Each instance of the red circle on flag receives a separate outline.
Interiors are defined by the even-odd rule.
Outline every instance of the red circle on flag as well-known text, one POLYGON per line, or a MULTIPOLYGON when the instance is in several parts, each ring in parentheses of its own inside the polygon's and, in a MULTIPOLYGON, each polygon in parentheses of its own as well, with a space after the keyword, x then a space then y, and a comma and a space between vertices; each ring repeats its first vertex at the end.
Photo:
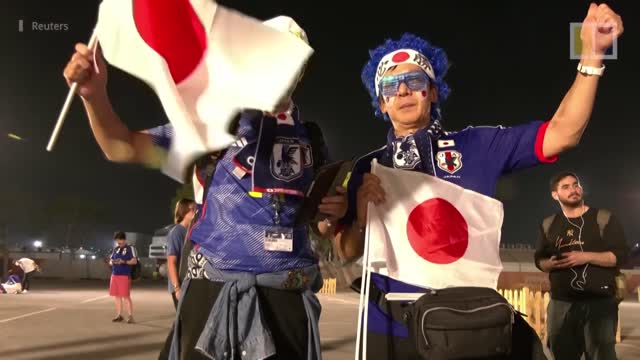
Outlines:
POLYGON ((421 203, 412 210, 409 216, 407 224, 407 237, 414 251, 421 257, 430 262, 438 264, 448 264, 454 262, 462 257, 466 251, 469 239, 468 232, 468 226, 462 214, 449 202, 441 198, 434 198, 421 203))
POLYGON ((411 56, 406 52, 402 51, 397 53, 392 57, 392 61, 396 63, 400 63, 406 61, 411 56))
POLYGON ((286 114, 283 113, 279 113, 277 116, 278 119, 281 120, 286 120, 287 118, 286 114))

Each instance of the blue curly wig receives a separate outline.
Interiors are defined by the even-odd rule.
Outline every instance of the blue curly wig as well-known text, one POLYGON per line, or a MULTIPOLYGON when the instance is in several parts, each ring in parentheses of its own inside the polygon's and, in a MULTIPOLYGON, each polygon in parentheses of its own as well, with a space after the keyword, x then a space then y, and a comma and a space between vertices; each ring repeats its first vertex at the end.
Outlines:
POLYGON ((444 79, 449 67, 447 56, 443 49, 433 46, 425 40, 411 33, 405 33, 397 40, 387 39, 384 43, 373 50, 369 51, 370 58, 368 62, 364 65, 361 76, 362 81, 372 99, 371 103, 375 110, 375 115, 389 121, 388 116, 382 113, 379 106, 379 100, 376 94, 375 74, 379 63, 384 56, 394 51, 401 49, 412 49, 419 52, 428 58, 434 70, 436 79, 432 81, 436 86, 438 90, 438 102, 431 108, 431 117, 434 119, 440 119, 440 104, 446 100, 451 91, 444 79))

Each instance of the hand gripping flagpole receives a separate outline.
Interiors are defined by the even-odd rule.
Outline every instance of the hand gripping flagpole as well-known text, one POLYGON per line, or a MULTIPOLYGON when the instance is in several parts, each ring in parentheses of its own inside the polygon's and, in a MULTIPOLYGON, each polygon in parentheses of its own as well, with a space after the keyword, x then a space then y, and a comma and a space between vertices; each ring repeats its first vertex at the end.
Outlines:
MULTIPOLYGON (((46 149, 50 152, 52 151, 58 137, 67 114, 74 98, 78 83, 72 83, 65 101, 56 123, 55 127, 53 131, 46 149)), ((94 29, 93 33, 89 41, 88 46, 89 49, 94 50, 95 45, 97 41, 97 31, 94 29)))

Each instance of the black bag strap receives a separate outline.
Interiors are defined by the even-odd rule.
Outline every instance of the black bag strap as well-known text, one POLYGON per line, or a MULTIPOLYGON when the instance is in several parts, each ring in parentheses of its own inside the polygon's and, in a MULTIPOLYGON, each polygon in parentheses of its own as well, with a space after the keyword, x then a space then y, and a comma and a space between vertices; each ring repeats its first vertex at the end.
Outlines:
POLYGON ((313 122, 303 122, 307 132, 312 149, 313 166, 314 170, 317 170, 328 162, 329 159, 326 158, 323 150, 326 146, 322 130, 317 123, 313 122))
MULTIPOLYGON (((604 234, 604 230, 610 221, 611 213, 608 209, 598 209, 597 218, 597 223, 599 228, 600 236, 602 239, 604 234)), ((542 225, 545 236, 548 238, 548 233, 551 225, 555 219, 557 214, 554 214, 544 219, 542 225)))
POLYGON ((203 198, 199 200, 203 203, 206 197, 207 191, 211 183, 216 170, 217 165, 220 159, 224 157, 228 149, 222 149, 224 150, 217 151, 207 155, 202 158, 196 164, 196 171, 201 170, 203 176, 205 180, 203 190, 203 198))
POLYGON ((598 209, 597 217, 597 221, 599 228, 601 240, 603 237, 605 228, 609 222, 611 216, 611 212, 609 210, 605 209, 598 209))
POLYGON ((137 259, 139 258, 137 248, 133 245, 128 245, 132 253, 132 257, 137 259))
POLYGON ((557 214, 554 214, 544 219, 542 223, 542 226, 545 237, 546 238, 548 239, 548 235, 549 231, 551 225, 555 219, 557 214))

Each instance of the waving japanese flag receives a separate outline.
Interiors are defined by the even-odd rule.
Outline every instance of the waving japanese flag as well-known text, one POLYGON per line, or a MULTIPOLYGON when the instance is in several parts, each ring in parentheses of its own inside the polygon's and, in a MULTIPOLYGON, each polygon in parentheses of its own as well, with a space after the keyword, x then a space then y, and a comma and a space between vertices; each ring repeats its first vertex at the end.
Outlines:
POLYGON ((106 60, 112 65, 146 82, 156 92, 176 132, 163 171, 176 180, 184 180, 186 167, 195 159, 205 153, 221 149, 235 140, 227 129, 235 114, 243 108, 271 111, 286 95, 297 80, 302 68, 313 51, 303 39, 269 25, 217 4, 212 0, 102 0, 96 32, 106 60))
POLYGON ((385 263, 389 277, 414 285, 432 288, 442 288, 456 286, 475 286, 495 288, 502 266, 499 254, 499 246, 503 216, 503 204, 497 200, 423 173, 392 169, 373 162, 372 173, 379 177, 386 194, 386 200, 384 204, 371 208, 369 224, 370 258, 371 263, 385 263))

